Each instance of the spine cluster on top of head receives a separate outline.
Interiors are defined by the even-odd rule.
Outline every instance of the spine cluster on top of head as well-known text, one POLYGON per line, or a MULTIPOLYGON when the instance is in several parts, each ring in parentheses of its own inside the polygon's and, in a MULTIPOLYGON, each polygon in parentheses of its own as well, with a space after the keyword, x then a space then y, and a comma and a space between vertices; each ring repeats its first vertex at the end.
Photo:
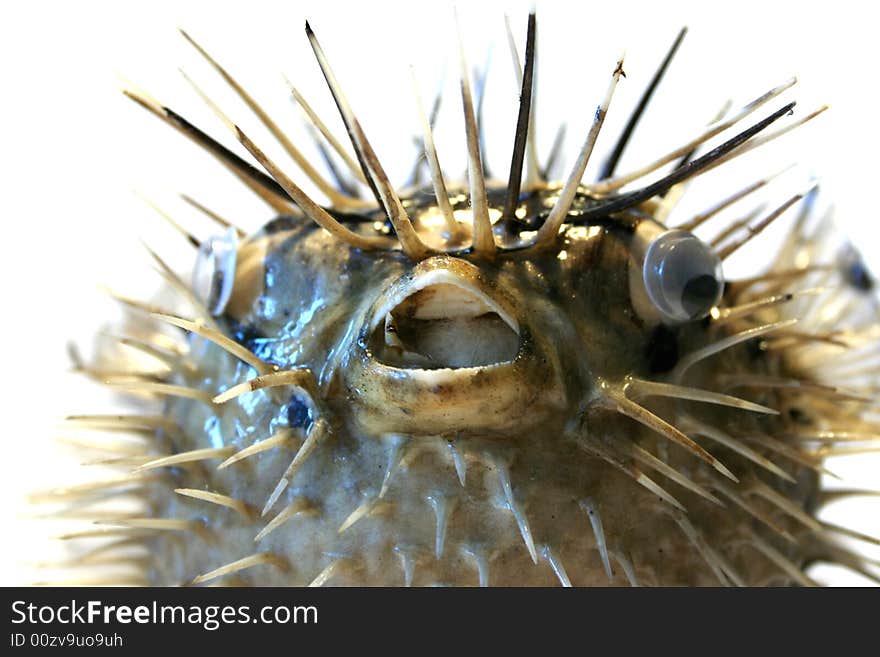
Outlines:
MULTIPOLYGON (((730 128, 793 85, 794 79, 760 96, 726 120, 723 113, 696 138, 640 169, 615 177, 617 163, 687 31, 682 29, 647 87, 601 171, 600 181, 584 186, 582 180, 619 80, 624 75, 622 59, 616 63, 607 94, 595 112, 585 140, 549 215, 535 235, 516 247, 501 247, 496 241, 488 210, 480 130, 482 123, 473 101, 463 46, 460 41, 461 93, 466 130, 472 228, 472 245, 462 250, 462 229, 453 215, 446 183, 433 142, 432 127, 439 104, 435 103, 430 120, 422 114, 424 155, 438 204, 446 221, 448 252, 491 258, 509 248, 516 250, 553 246, 578 192, 586 191, 600 200, 578 219, 587 221, 631 208, 666 193, 696 176, 776 138, 821 113, 824 106, 789 125, 761 137, 756 136, 785 115, 792 113, 793 101, 699 157, 693 157, 703 143, 730 128), (672 172, 634 191, 618 193, 619 188, 639 180, 679 159, 672 172)), ((246 162, 172 110, 141 93, 125 90, 127 95, 214 155, 249 187, 281 214, 298 210, 350 246, 365 249, 399 249, 416 262, 438 252, 423 241, 348 102, 311 27, 306 22, 306 33, 344 124, 356 157, 351 158, 293 85, 290 90, 314 129, 327 143, 314 136, 328 163, 332 162, 326 144, 344 160, 356 182, 366 183, 377 206, 383 209, 394 230, 395 240, 382 235, 367 235, 350 230, 326 208, 312 199, 190 80, 192 85, 269 175, 246 162)), ((508 23, 508 33, 517 76, 521 83, 520 100, 502 216, 510 220, 519 205, 524 162, 537 162, 531 125, 535 122, 531 104, 535 86, 536 20, 533 12, 528 19, 525 56, 522 67, 508 23)), ((373 205, 349 193, 352 185, 338 176, 335 187, 310 164, 285 133, 236 80, 184 31, 183 36, 194 46, 261 121, 312 182, 329 198, 328 208, 346 211, 373 205)), ((530 164, 526 186, 546 186, 547 180, 530 164)), ((758 223, 758 231, 789 206, 789 202, 774 215, 758 223)))

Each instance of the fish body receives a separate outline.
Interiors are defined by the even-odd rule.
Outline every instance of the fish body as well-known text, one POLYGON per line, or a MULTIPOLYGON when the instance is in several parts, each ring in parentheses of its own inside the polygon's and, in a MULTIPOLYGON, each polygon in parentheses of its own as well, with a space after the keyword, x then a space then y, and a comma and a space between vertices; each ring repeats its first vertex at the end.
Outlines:
MULTIPOLYGON (((109 523, 130 532, 148 554, 142 575, 149 584, 350 585, 811 585, 807 564, 827 560, 869 573, 859 555, 839 541, 840 530, 818 521, 824 455, 828 447, 874 431, 868 379, 851 376, 845 364, 874 343, 877 312, 872 280, 854 250, 824 253, 824 223, 813 218, 814 186, 754 215, 736 219, 711 243, 696 237, 695 228, 772 181, 768 175, 682 224, 666 225, 670 208, 693 178, 779 135, 815 114, 789 120, 794 104, 776 101, 793 80, 714 120, 700 138, 629 178, 614 173, 621 150, 685 34, 681 31, 595 184, 582 179, 625 65, 616 63, 569 176, 554 182, 538 171, 529 137, 536 20, 529 18, 510 177, 499 181, 484 175, 478 117, 464 62, 461 91, 467 136, 468 174, 464 182, 446 181, 433 146, 430 117, 424 116, 424 162, 414 183, 398 191, 390 182, 308 23, 306 32, 351 141, 350 172, 338 177, 328 205, 317 204, 200 90, 259 166, 246 161, 168 107, 140 92, 125 91, 137 103, 211 153, 278 212, 277 217, 250 236, 224 220, 215 238, 199 241, 195 280, 189 286, 156 258, 170 285, 190 302, 191 318, 129 302, 152 323, 138 325, 144 344, 167 355, 163 376, 108 381, 131 392, 161 396, 161 417, 133 468, 143 516, 109 523), (748 279, 726 279, 722 264, 786 212, 798 217, 773 260, 748 279), (185 332, 172 351, 157 341, 169 323, 185 332), (724 132, 723 142, 709 150, 704 142, 724 132), (670 162, 670 172, 643 180, 670 162)), ((185 36, 292 154, 296 152, 239 83, 185 32, 185 36)), ((320 187, 323 176, 297 160, 320 187)))

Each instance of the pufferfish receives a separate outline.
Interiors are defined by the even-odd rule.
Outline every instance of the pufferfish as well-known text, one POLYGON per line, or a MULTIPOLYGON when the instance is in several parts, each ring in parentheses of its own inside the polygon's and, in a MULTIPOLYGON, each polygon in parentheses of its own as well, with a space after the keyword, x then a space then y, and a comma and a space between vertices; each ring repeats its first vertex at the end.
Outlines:
POLYGON ((124 565, 120 581, 164 585, 733 586, 815 584, 804 570, 814 562, 834 562, 878 581, 870 563, 842 539, 877 540, 817 518, 817 509, 832 497, 862 492, 822 490, 825 455, 855 449, 878 434, 871 386, 878 372, 861 364, 877 345, 878 315, 871 277, 853 248, 827 255, 822 247, 830 225, 811 216, 816 187, 783 200, 774 210, 732 220, 710 244, 693 231, 773 181, 767 175, 679 225, 665 225, 670 210, 693 178, 798 126, 822 110, 789 121, 794 102, 766 110, 793 80, 714 120, 697 138, 630 174, 617 174, 617 162, 686 32, 678 35, 593 183, 583 177, 625 66, 618 61, 569 174, 555 183, 538 164, 532 135, 536 21, 530 14, 523 59, 514 52, 521 92, 508 179, 495 181, 484 170, 480 118, 462 53, 460 86, 468 156, 467 180, 454 184, 442 171, 432 134, 437 107, 422 115, 424 156, 405 189, 392 185, 308 23, 306 33, 352 145, 347 151, 295 88, 292 93, 308 118, 334 182, 318 171, 238 82, 191 37, 183 35, 268 128, 330 203, 319 205, 205 95, 197 89, 260 166, 250 164, 168 107, 141 92, 126 90, 127 96, 217 158, 278 214, 251 236, 193 200, 221 229, 202 241, 175 224, 199 250, 191 284, 152 254, 169 287, 190 305, 189 317, 119 295, 132 314, 122 345, 157 365, 147 371, 126 370, 120 345, 77 367, 120 391, 157 400, 157 412, 69 417, 70 425, 126 434, 103 448, 122 472, 118 478, 50 492, 51 499, 94 512, 98 526, 65 537, 105 539, 77 556, 78 566, 124 565), (780 216, 798 214, 775 259, 748 279, 726 280, 722 264, 780 216), (704 143, 737 125, 741 131, 704 153, 704 143), (126 498, 136 510, 111 515, 104 505, 126 498))

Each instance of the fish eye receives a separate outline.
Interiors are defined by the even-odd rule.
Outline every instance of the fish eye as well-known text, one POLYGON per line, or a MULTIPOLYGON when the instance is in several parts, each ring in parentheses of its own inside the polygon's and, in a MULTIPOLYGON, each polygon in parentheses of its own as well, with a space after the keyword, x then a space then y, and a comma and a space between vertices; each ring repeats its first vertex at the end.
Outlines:
POLYGON ((711 248, 690 232, 678 230, 661 232, 650 244, 645 254, 642 272, 645 288, 652 303, 667 320, 673 322, 684 322, 703 318, 719 301, 723 291, 723 277, 720 258, 711 248))
POLYGON ((235 229, 231 227, 223 234, 211 237, 201 244, 193 271, 193 291, 214 317, 222 314, 232 295, 237 256, 238 240, 235 229))

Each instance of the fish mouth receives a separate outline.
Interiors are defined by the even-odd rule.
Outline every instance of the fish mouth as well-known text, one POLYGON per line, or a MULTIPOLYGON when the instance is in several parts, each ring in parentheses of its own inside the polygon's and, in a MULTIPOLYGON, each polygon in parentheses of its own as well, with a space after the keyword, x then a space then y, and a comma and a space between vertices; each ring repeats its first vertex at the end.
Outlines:
POLYGON ((373 358, 381 364, 400 369, 423 370, 485 368, 514 362, 520 347, 520 330, 518 322, 502 302, 493 298, 472 282, 447 270, 435 269, 415 278, 404 285, 383 304, 374 315, 370 324, 369 345, 373 358))
POLYGON ((372 306, 358 340, 353 344, 350 365, 343 373, 353 420, 370 434, 442 435, 460 433, 500 436, 540 423, 564 398, 553 369, 547 367, 547 359, 537 352, 530 326, 524 322, 517 301, 488 274, 463 259, 436 255, 417 264, 411 271, 398 278, 372 306))

